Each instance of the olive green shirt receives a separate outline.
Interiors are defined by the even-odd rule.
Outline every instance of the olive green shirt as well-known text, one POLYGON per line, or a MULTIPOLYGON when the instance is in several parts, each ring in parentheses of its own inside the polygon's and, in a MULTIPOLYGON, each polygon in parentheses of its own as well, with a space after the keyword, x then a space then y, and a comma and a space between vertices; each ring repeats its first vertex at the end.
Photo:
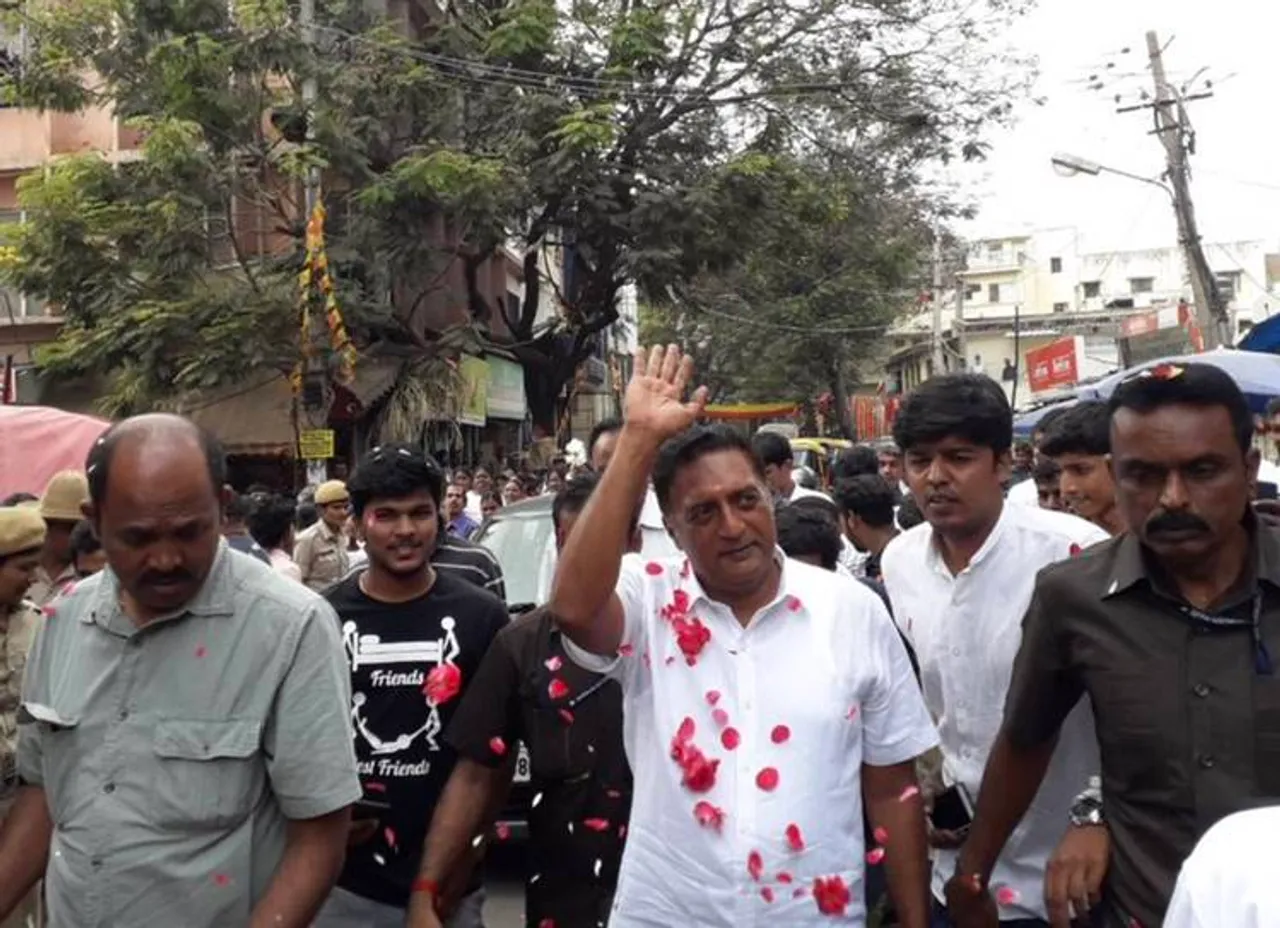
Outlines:
POLYGON ((45 884, 50 925, 83 928, 166 926, 210 928, 248 924, 253 907, 265 894, 285 850, 287 820, 317 818, 348 806, 360 796, 349 718, 349 681, 333 610, 319 596, 223 544, 204 587, 182 612, 139 628, 118 609, 119 585, 110 569, 81 582, 46 621, 29 656, 19 722, 18 775, 44 789, 54 827, 45 884))
POLYGON ((0 807, 4 807, 16 791, 17 714, 20 703, 24 671, 31 646, 42 619, 41 611, 32 602, 24 601, 15 609, 6 611, 0 608, 0 624, 0 807))

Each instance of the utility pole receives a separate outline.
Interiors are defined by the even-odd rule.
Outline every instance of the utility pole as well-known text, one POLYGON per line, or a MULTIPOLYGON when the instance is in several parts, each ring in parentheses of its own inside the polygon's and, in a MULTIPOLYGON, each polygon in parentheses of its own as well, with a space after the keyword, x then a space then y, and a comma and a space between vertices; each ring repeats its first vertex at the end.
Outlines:
MULTIPOLYGON (((306 141, 309 146, 314 142, 315 134, 314 108, 318 94, 317 83, 313 73, 313 63, 308 60, 308 73, 304 78, 302 88, 302 99, 306 130, 306 141)), ((316 0, 300 0, 299 18, 304 42, 313 53, 316 40, 315 27, 316 0)), ((318 200, 320 184, 320 175, 318 167, 312 166, 308 170, 304 186, 305 217, 303 223, 308 222, 318 200)))
MULTIPOLYGON (((1172 190, 1179 237, 1187 266, 1198 324, 1207 349, 1212 349, 1231 343, 1228 313, 1202 247, 1190 192, 1188 150, 1194 139, 1185 105, 1186 100, 1168 83, 1163 58, 1163 52, 1156 31, 1148 31, 1146 39, 1155 92, 1154 103, 1120 108, 1119 113, 1151 108, 1154 115, 1155 133, 1165 148, 1169 186, 1172 190)), ((1186 99, 1205 99, 1213 94, 1201 93, 1186 99)))
POLYGON ((964 319, 965 281, 958 271, 955 281, 955 307, 952 327, 957 341, 958 351, 962 361, 962 370, 968 370, 969 356, 967 352, 967 342, 964 325, 964 319))
POLYGON ((932 352, 933 374, 937 376, 945 373, 942 325, 942 302, 941 298, 942 280, 942 250, 940 225, 935 222, 932 258, 932 291, 931 295, 932 315, 932 352))

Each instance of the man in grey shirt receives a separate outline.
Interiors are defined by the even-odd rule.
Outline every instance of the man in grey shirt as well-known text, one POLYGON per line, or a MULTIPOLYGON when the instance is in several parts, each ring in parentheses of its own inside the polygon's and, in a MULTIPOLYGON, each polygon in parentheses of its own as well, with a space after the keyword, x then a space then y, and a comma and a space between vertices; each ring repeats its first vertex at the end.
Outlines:
POLYGON ((219 534, 225 467, 218 445, 183 418, 146 415, 113 426, 89 455, 90 504, 85 509, 103 543, 109 567, 54 603, 29 658, 19 719, 19 795, 0 835, 0 918, 44 874, 50 925, 83 928, 182 926, 186 928, 303 928, 310 924, 342 867, 352 804, 360 795, 348 718, 349 686, 333 611, 318 595, 227 549, 219 534))

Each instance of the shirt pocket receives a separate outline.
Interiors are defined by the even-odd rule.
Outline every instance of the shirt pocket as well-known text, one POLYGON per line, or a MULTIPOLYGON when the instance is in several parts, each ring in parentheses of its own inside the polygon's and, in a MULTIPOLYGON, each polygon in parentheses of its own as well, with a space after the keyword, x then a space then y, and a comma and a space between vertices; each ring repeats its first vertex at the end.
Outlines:
POLYGON ((1280 796, 1280 680, 1255 674, 1253 685, 1254 713, 1254 763, 1256 786, 1261 796, 1280 796))
POLYGON ((165 826, 225 829, 243 822, 257 803, 265 782, 264 766, 260 758, 262 722, 250 720, 211 721, 170 719, 158 722, 153 741, 156 771, 152 787, 154 814, 158 824, 165 826))

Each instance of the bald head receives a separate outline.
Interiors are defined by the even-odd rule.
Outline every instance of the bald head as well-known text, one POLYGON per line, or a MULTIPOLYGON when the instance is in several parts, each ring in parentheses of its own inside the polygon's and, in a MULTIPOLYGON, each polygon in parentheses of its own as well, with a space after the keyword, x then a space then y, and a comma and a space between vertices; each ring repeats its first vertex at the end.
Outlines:
POLYGON ((154 413, 129 418, 113 425, 92 448, 87 458, 86 465, 91 500, 95 507, 101 507, 109 489, 111 472, 119 451, 126 448, 140 459, 145 470, 181 468, 191 466, 193 451, 202 462, 209 479, 209 492, 215 496, 219 495, 226 480, 225 453, 216 438, 187 419, 177 415, 154 413))

